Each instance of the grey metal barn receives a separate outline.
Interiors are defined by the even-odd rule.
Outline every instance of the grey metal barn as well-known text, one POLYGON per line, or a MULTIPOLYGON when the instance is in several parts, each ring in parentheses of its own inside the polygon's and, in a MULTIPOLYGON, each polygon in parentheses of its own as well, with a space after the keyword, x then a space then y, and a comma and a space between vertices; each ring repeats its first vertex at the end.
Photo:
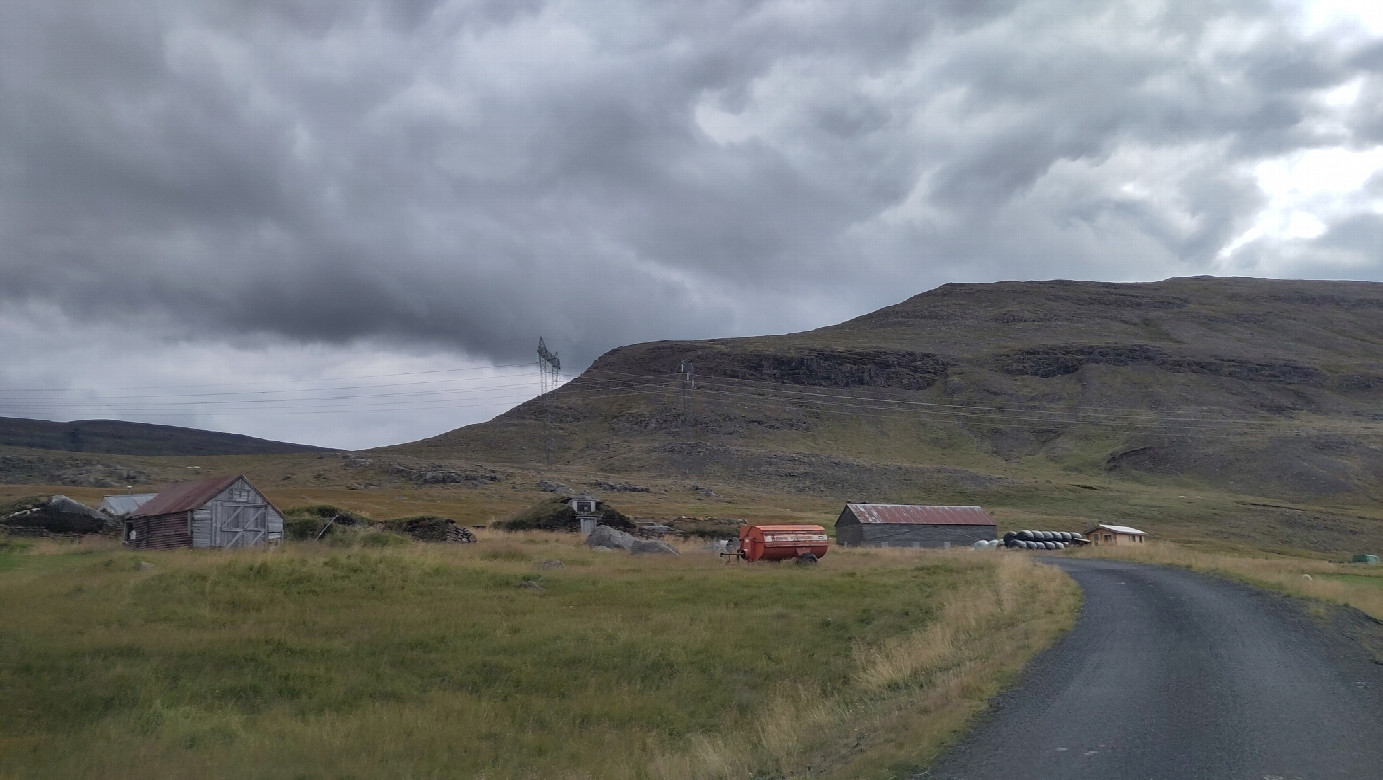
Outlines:
POLYGON ((181 547, 210 548, 235 548, 274 543, 283 538, 283 515, 242 475, 234 475, 169 485, 129 515, 125 522, 124 541, 129 546, 144 549, 169 549, 181 547))
POLYGON ((877 504, 847 504, 836 522, 836 541, 843 546, 926 547, 967 546, 977 541, 995 538, 997 531, 996 523, 982 508, 975 506, 940 506, 877 504))

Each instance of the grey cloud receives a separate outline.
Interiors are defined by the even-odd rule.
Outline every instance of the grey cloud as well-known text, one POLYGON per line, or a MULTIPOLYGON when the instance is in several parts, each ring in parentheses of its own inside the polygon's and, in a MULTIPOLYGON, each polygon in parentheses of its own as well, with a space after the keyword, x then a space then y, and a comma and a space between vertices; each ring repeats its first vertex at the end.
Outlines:
MULTIPOLYGON (((1383 122, 1362 98, 1346 139, 1318 127, 1319 92, 1372 72, 1365 94, 1377 91, 1377 46, 1351 49, 1300 33, 1261 3, 1170 3, 1163 14, 1140 19, 1133 4, 974 2, 793 5, 782 1, 638 4, 547 2, 36 2, 0 9, 0 307, 47 300, 86 320, 205 334, 250 333, 283 340, 344 344, 363 338, 436 345, 503 362, 528 353, 541 333, 579 364, 622 342, 815 327, 954 279, 1073 277, 1132 279, 1207 271, 1263 203, 1246 169, 1259 159, 1294 149, 1379 138, 1383 122), (1148 193, 1130 195, 1112 168, 1133 148, 1163 154, 1148 193), (1264 34, 1247 47, 1215 49, 1214 25, 1259 22, 1264 34), (721 112, 739 133, 721 139, 699 123, 698 107, 721 112)), ((1340 224, 1330 234, 1353 247, 1357 229, 1340 224)))

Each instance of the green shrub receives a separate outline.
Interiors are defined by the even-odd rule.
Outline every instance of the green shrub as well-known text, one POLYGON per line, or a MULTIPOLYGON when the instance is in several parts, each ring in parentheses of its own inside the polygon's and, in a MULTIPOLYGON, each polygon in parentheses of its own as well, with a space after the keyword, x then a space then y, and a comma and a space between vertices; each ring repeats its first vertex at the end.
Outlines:
POLYGON ((379 525, 384 529, 398 534, 402 534, 420 541, 437 542, 443 542, 448 541, 448 528, 456 525, 455 521, 444 517, 424 515, 382 521, 379 525))
POLYGON ((334 519, 336 526, 367 526, 371 521, 363 515, 330 505, 307 505, 288 508, 284 514, 284 537, 291 541, 304 541, 313 540, 327 522, 334 519))
POLYGON ((321 540, 332 547, 368 547, 373 548, 398 546, 408 544, 410 540, 405 536, 375 527, 367 526, 336 526, 321 540))

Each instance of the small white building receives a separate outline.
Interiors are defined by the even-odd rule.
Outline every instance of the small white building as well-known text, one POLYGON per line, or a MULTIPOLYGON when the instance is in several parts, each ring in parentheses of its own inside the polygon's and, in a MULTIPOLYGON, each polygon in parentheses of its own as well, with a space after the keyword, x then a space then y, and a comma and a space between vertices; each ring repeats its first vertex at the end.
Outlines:
POLYGON ((568 503, 577 518, 581 534, 586 536, 593 532, 600 518, 598 499, 588 495, 571 496, 568 503))
POLYGON ((1120 525, 1100 524, 1083 534, 1094 544, 1099 545, 1121 546, 1145 544, 1146 539, 1146 533, 1139 529, 1120 525))

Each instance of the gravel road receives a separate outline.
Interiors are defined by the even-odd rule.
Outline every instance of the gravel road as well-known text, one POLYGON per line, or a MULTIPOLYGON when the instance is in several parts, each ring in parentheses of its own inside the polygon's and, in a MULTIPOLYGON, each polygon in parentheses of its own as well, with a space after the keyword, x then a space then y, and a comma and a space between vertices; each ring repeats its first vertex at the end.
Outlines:
POLYGON ((999 698, 987 719, 919 778, 963 778, 967 780, 1188 778, 1274 780, 1333 778, 1383 778, 1383 669, 1350 631, 1371 629, 1363 619, 1337 615, 1331 627, 1308 615, 1299 603, 1245 586, 1177 569, 1112 561, 1061 559, 1052 562, 1069 573, 1084 589, 1085 603, 1073 632, 1035 662, 1015 688, 999 698))

